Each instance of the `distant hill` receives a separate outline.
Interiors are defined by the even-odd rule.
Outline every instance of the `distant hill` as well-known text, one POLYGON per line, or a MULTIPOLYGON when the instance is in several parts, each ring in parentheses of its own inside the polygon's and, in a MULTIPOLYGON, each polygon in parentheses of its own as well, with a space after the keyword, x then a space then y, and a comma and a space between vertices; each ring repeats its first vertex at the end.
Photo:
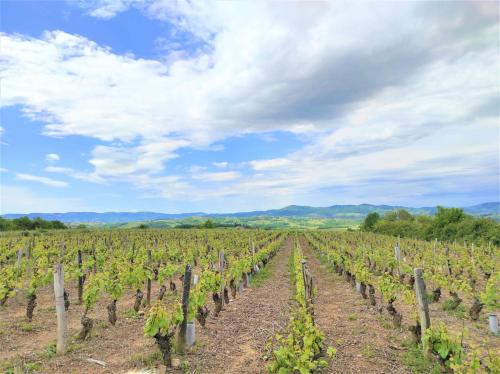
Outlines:
MULTIPOLYGON (((221 214, 213 214, 200 212, 173 214, 150 212, 106 212, 102 213, 90 212, 44 213, 16 214, 6 214, 1 217, 13 219, 25 216, 32 218, 40 217, 47 220, 58 220, 69 223, 83 223, 87 222, 106 223, 119 223, 176 219, 182 219, 190 217, 212 217, 216 218, 225 217, 255 217, 259 216, 282 217, 325 218, 331 218, 361 221, 367 214, 374 212, 383 213, 399 209, 407 209, 411 214, 424 215, 432 215, 436 212, 436 207, 426 207, 416 208, 399 206, 381 205, 361 204, 359 205, 333 205, 329 207, 316 207, 292 205, 279 209, 221 214)), ((500 202, 489 202, 463 208, 466 213, 495 218, 500 217, 500 202)))

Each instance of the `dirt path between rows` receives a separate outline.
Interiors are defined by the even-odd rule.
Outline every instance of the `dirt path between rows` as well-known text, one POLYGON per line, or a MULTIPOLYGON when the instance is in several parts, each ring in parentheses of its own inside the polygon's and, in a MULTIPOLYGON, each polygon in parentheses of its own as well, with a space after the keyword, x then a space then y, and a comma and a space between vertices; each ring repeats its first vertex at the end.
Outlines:
POLYGON ((317 290, 314 308, 316 323, 325 334, 326 338, 326 344, 337 349, 336 359, 332 360, 324 372, 345 374, 362 373, 378 373, 405 374, 409 372, 401 362, 398 351, 391 347, 400 347, 402 335, 399 331, 385 329, 380 322, 378 313, 367 305, 366 301, 361 298, 350 285, 339 277, 328 271, 320 262, 308 245, 304 237, 300 237, 300 242, 303 252, 307 259, 317 290))
POLYGON ((286 240, 283 248, 267 266, 271 272, 269 278, 259 287, 251 287, 238 294, 234 301, 225 306, 219 317, 208 320, 205 329, 197 328, 197 348, 188 357, 191 372, 202 373, 267 373, 267 362, 262 358, 266 350, 266 343, 287 326, 291 305, 291 289, 287 266, 292 246, 291 237, 286 240))

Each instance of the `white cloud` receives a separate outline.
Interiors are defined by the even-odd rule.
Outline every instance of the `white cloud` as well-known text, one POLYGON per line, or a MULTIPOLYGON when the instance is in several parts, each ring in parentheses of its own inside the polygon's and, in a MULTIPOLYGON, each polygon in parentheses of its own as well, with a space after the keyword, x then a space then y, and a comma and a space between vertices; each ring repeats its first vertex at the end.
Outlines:
POLYGON ((226 161, 222 162, 214 162, 212 163, 215 167, 220 168, 224 168, 228 167, 229 163, 226 161))
POLYGON ((128 7, 135 3, 139 3, 143 1, 133 0, 80 0, 81 6, 88 9, 90 15, 98 18, 105 19, 109 19, 113 17, 118 13, 125 11, 128 7))
MULTIPOLYGON (((418 2, 366 3, 356 2, 282 3, 130 0, 81 2, 90 15, 107 19, 133 5, 151 17, 170 22, 176 29, 191 35, 201 46, 195 51, 169 49, 164 59, 152 60, 120 55, 84 37, 59 31, 46 32, 40 39, 1 33, 3 55, 0 64, 3 87, 2 105, 21 105, 27 116, 45 121, 45 135, 62 137, 70 135, 86 136, 104 141, 91 152, 92 172, 82 172, 71 169, 59 172, 81 179, 124 181, 150 192, 167 191, 168 196, 208 196, 266 194, 297 196, 322 188, 349 183, 361 183, 386 171, 410 172, 417 165, 426 165, 420 176, 434 176, 439 169, 452 172, 433 160, 456 159, 461 162, 450 163, 454 174, 487 171, 476 157, 472 166, 461 149, 468 148, 475 132, 485 131, 489 136, 476 136, 478 151, 488 155, 500 146, 490 127, 498 117, 498 33, 498 21, 495 2, 418 2), (271 159, 247 161, 257 174, 248 177, 234 171, 215 173, 200 169, 191 178, 200 181, 225 181, 224 188, 202 190, 190 185, 179 176, 164 176, 166 164, 184 148, 216 150, 213 144, 229 137, 254 133, 269 134, 275 130, 293 132, 306 143, 302 150, 271 159)), ((229 169, 235 165, 214 162, 217 169, 229 169)))
POLYGON ((290 160, 289 160, 285 158, 275 158, 277 159, 259 160, 250 161, 250 165, 251 165, 253 169, 258 171, 276 168, 279 168, 286 165, 290 163, 290 160))
MULTIPOLYGON (((0 126, 0 137, 2 137, 3 133, 4 135, 5 130, 4 128, 0 126)), ((9 144, 0 139, 0 145, 7 145, 9 144)))
POLYGON ((51 153, 46 155, 46 160, 48 163, 52 163, 56 162, 60 160, 60 156, 59 155, 54 153, 51 153))
POLYGON ((0 172, 4 173, 2 172, 8 172, 8 169, 4 168, 0 168, 0 172))
POLYGON ((210 172, 194 173, 192 176, 193 179, 196 179, 205 182, 222 182, 231 181, 240 178, 241 174, 238 172, 233 171, 229 171, 227 172, 210 172))
POLYGON ((46 172, 63 174, 82 181, 94 183, 105 183, 105 179, 95 173, 85 172, 78 171, 71 168, 61 167, 50 166, 45 168, 46 172))
MULTIPOLYGON (((80 36, 57 31, 45 33, 41 40, 15 35, 3 35, 4 105, 25 104, 28 115, 47 120, 45 133, 53 136, 78 135, 91 136, 105 141, 118 140, 127 142, 141 136, 147 143, 158 136, 168 137, 179 132, 194 145, 204 145, 234 134, 282 129, 301 133, 314 130, 340 128, 340 123, 334 121, 353 104, 361 102, 388 87, 401 86, 439 56, 432 36, 445 31, 415 16, 414 3, 400 4, 396 7, 380 5, 376 14, 365 5, 342 6, 328 3, 278 5, 259 3, 173 3, 148 1, 136 3, 153 16, 168 19, 200 37, 212 36, 204 41, 211 45, 213 52, 173 61, 168 65, 158 61, 115 55, 108 49, 80 36), (386 27, 379 17, 398 20, 398 33, 393 33, 394 26, 386 27), (368 27, 360 29, 345 28, 346 23, 363 21, 368 27), (365 53, 366 41, 370 41, 370 50, 365 53), (72 89, 77 83, 79 90, 72 89)), ((128 1, 105 1, 96 3, 93 9, 126 8, 128 1)), ((452 56, 469 46, 448 41, 448 54, 452 56)), ((495 40, 496 29, 483 27, 484 40, 495 40)), ((487 67, 486 72, 495 72, 495 67, 487 67)), ((445 67, 453 62, 443 59, 445 67)), ((453 110, 462 110, 460 106, 454 105, 453 110)))
POLYGON ((118 146, 97 146, 92 152, 92 157, 89 162, 95 167, 95 174, 105 177, 107 176, 114 177, 128 175, 139 172, 158 172, 162 170, 164 162, 177 156, 174 151, 180 148, 187 146, 190 142, 183 140, 165 139, 160 141, 156 140, 141 144, 135 147, 128 147, 124 145, 118 146))
POLYGON ((68 183, 63 181, 55 180, 47 177, 31 175, 32 174, 17 173, 16 176, 17 179, 27 181, 33 181, 41 183, 49 186, 56 187, 67 187, 68 183))

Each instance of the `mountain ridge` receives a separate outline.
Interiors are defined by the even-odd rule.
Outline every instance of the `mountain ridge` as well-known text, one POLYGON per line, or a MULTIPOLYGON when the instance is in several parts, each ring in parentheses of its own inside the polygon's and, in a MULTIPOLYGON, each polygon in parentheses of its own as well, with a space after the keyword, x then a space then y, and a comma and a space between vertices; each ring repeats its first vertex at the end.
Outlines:
MULTIPOLYGON (((48 220, 58 220, 69 223, 84 223, 88 222, 111 223, 123 223, 127 222, 178 219, 193 217, 217 218, 222 217, 249 217, 256 216, 289 217, 332 218, 361 220, 368 214, 372 212, 383 213, 399 209, 405 209, 412 214, 421 215, 431 215, 435 213, 437 207, 407 207, 398 205, 349 204, 345 205, 333 205, 326 207, 316 207, 301 205, 291 205, 278 209, 230 213, 208 213, 202 212, 180 213, 138 212, 77 212, 55 213, 36 213, 20 214, 14 213, 1 215, 1 217, 11 219, 26 216, 32 219, 39 217, 48 220)), ((500 216, 500 202, 488 202, 461 208, 467 213, 473 215, 488 216, 500 216)))

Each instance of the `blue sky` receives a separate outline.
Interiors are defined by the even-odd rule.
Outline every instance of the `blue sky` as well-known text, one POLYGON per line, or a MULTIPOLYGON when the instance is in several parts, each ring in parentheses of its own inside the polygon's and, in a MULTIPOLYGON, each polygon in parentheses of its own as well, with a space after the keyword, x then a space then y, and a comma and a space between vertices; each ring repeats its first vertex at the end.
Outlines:
POLYGON ((499 22, 496 2, 378 2, 278 3, 141 0, 99 0, 91 1, 1 1, 1 125, 0 181, 1 213, 91 211, 228 212, 276 208, 291 204, 326 206, 334 204, 376 203, 421 206, 441 204, 463 206, 500 199, 499 66, 499 22))

